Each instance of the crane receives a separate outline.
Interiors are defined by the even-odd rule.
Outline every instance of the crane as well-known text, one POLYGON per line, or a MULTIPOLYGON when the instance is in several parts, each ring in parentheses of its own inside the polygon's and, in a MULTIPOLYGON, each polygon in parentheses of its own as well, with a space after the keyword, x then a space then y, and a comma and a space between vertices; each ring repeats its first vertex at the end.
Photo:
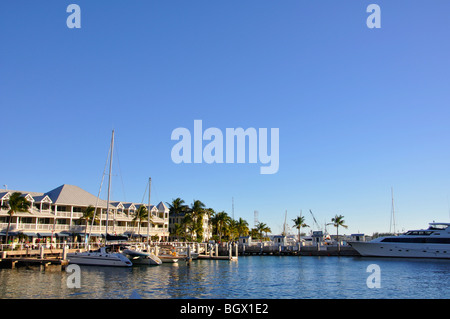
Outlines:
POLYGON ((314 222, 318 229, 319 230, 323 231, 322 230, 322 229, 315 218, 314 214, 313 214, 311 209, 309 210, 313 218, 314 222))

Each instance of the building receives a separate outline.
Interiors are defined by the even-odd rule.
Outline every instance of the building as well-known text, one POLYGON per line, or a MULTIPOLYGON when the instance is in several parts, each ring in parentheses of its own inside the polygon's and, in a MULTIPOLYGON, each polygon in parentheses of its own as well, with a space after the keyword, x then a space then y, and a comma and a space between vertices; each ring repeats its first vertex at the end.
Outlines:
MULTIPOLYGON (((12 217, 8 236, 26 235, 31 243, 39 239, 71 237, 71 240, 83 240, 86 229, 85 223, 81 218, 85 209, 89 206, 97 207, 96 215, 100 221, 92 226, 88 225, 87 233, 91 233, 91 237, 98 241, 106 231, 107 202, 93 195, 77 186, 64 184, 46 193, 30 192, 0 189, 0 236, 5 236, 8 223, 9 214, 8 199, 14 192, 18 192, 30 202, 31 206, 28 212, 16 212, 12 217)), ((136 210, 142 205, 149 206, 141 203, 121 202, 110 202, 108 218, 108 234, 123 235, 130 237, 147 237, 147 231, 151 238, 155 239, 156 235, 161 242, 169 239, 169 209, 161 202, 157 205, 151 205, 151 221, 149 226, 148 221, 133 221, 136 210)))
MULTIPOLYGON (((174 241, 178 241, 182 239, 175 234, 175 230, 176 224, 182 225, 186 214, 185 212, 177 214, 172 214, 169 219, 169 226, 170 236, 169 240, 174 241)), ((202 241, 205 242, 209 241, 212 237, 212 228, 209 215, 205 213, 202 218, 202 227, 203 231, 202 236, 202 241)), ((185 232, 191 235, 188 226, 186 226, 185 232)), ((196 241, 196 235, 194 234, 192 239, 196 241)))

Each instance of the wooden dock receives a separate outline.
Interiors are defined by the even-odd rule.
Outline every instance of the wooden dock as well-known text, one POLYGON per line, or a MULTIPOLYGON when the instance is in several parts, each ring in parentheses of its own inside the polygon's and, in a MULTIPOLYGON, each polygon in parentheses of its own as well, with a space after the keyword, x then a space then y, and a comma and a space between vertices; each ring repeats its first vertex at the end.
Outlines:
POLYGON ((28 267, 33 266, 41 266, 45 268, 52 266, 60 266, 63 271, 68 264, 68 260, 64 260, 57 258, 44 258, 46 259, 19 257, 12 257, 8 258, 0 259, 0 267, 5 268, 12 269, 18 266, 24 266, 28 267))
POLYGON ((3 251, 0 252, 0 268, 5 268, 12 269, 21 266, 29 267, 34 266, 38 266, 42 269, 46 269, 51 266, 58 266, 61 270, 65 270, 65 268, 68 264, 68 260, 64 257, 66 252, 62 249, 34 249, 3 251))

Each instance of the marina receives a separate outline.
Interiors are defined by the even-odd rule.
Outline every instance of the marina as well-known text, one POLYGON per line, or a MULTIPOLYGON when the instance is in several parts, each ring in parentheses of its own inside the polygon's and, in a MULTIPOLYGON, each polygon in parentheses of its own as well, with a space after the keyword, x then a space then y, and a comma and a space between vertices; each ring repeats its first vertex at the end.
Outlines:
POLYGON ((69 288, 66 283, 70 274, 64 271, 38 271, 24 267, 18 267, 14 269, 0 269, 0 297, 4 299, 14 298, 65 299, 181 299, 189 298, 214 299, 348 299, 382 299, 422 298, 441 299, 450 297, 448 289, 450 273, 448 260, 395 259, 389 258, 298 256, 241 256, 238 262, 226 262, 219 260, 206 260, 200 259, 190 262, 167 263, 154 267, 144 266, 116 267, 81 266, 81 288, 69 288), (381 270, 381 286, 378 290, 367 287, 368 267, 373 264, 378 264, 381 270))

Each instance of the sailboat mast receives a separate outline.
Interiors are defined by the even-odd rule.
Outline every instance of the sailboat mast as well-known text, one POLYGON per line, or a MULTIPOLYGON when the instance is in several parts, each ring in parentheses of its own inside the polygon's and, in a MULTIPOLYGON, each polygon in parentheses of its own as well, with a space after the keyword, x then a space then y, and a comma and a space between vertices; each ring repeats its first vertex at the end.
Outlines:
POLYGON ((282 234, 283 236, 287 236, 286 227, 287 229, 286 225, 287 227, 286 223, 287 215, 287 209, 285 212, 285 218, 283 228, 283 232, 282 234))
POLYGON ((395 215, 394 200, 393 189, 391 186, 391 190, 392 206, 392 218, 394 234, 395 234, 396 231, 395 226, 395 215))
POLYGON ((112 165, 113 156, 114 138, 114 129, 112 132, 111 144, 110 161, 109 171, 108 188, 107 202, 106 215, 106 225, 105 240, 105 244, 106 242, 108 232, 109 214, 110 195, 111 185, 112 165))
POLYGON ((148 203, 148 211, 147 215, 148 219, 147 232, 147 242, 148 244, 150 240, 149 233, 151 217, 150 199, 151 189, 151 177, 149 177, 149 186, 148 203))

